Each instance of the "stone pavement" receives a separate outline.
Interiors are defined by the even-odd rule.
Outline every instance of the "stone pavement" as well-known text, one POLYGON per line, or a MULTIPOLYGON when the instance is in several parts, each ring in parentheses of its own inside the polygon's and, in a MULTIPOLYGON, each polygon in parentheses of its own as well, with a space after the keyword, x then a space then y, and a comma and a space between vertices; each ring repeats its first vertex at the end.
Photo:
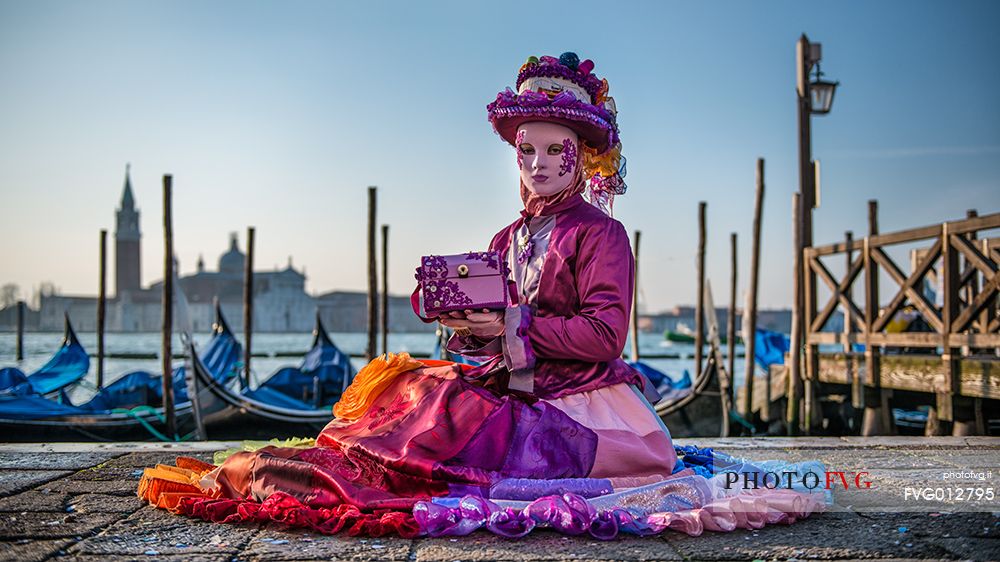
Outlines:
POLYGON ((459 539, 352 538, 345 535, 325 536, 271 526, 222 525, 176 516, 142 505, 134 493, 143 468, 184 454, 210 460, 212 452, 235 445, 222 442, 179 444, 125 443, 99 444, 0 444, 0 560, 70 560, 89 561, 154 560, 215 561, 240 560, 384 560, 419 561, 488 560, 738 560, 955 559, 1000 560, 1000 500, 934 504, 932 499, 902 501, 904 488, 990 487, 1000 495, 1000 438, 861 438, 678 439, 678 444, 698 444, 750 459, 822 460, 830 471, 843 471, 853 485, 853 472, 868 472, 863 478, 873 482, 872 489, 843 491, 841 483, 834 493, 835 508, 792 525, 691 537, 673 532, 648 538, 625 537, 608 542, 542 531, 520 540, 504 540, 484 531, 459 539), (944 480, 944 473, 964 472, 988 478, 972 481, 944 480))

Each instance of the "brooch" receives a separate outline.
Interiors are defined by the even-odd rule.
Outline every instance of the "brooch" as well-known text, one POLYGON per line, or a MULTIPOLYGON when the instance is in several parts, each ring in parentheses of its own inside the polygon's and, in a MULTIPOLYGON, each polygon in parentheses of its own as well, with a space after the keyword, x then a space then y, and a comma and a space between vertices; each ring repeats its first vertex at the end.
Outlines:
POLYGON ((518 246, 517 263, 523 265, 530 259, 533 251, 534 244, 529 235, 526 234, 518 239, 518 246))

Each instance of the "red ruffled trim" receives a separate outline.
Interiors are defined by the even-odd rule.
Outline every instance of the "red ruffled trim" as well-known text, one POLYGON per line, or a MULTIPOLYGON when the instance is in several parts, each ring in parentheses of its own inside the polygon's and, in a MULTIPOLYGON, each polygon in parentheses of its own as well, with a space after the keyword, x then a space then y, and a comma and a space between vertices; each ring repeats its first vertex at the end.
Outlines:
POLYGON ((392 510, 376 510, 370 513, 360 511, 356 506, 345 504, 332 508, 313 508, 305 505, 295 498, 283 492, 275 492, 262 502, 247 500, 217 499, 191 496, 180 500, 177 511, 186 515, 220 523, 237 523, 242 522, 259 523, 276 522, 292 527, 307 528, 323 534, 336 534, 346 529, 348 535, 377 537, 395 533, 404 538, 413 538, 420 535, 419 527, 411 512, 392 510))

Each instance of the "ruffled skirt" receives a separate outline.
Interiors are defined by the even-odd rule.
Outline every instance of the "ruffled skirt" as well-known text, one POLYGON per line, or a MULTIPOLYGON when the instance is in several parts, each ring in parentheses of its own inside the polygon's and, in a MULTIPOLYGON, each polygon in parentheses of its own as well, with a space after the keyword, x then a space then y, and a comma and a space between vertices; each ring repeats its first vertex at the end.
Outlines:
MULTIPOLYGON (((610 540, 619 533, 652 534, 670 528, 696 535, 706 529, 720 531, 792 522, 822 507, 828 498, 798 486, 749 489, 731 484, 749 481, 745 473, 775 471, 775 465, 762 466, 694 447, 674 448, 667 429, 646 400, 627 383, 550 400, 529 401, 512 395, 500 395, 465 380, 458 365, 427 366, 402 355, 373 361, 358 376, 335 409, 337 417, 319 434, 313 447, 269 447, 236 453, 217 466, 181 457, 176 465, 147 469, 139 485, 139 496, 161 508, 218 522, 273 521, 323 532, 376 536, 393 532, 405 537, 463 535, 481 528, 509 537, 523 536, 538 526, 610 540)), ((782 465, 783 471, 798 475, 823 468, 809 463, 782 465)))

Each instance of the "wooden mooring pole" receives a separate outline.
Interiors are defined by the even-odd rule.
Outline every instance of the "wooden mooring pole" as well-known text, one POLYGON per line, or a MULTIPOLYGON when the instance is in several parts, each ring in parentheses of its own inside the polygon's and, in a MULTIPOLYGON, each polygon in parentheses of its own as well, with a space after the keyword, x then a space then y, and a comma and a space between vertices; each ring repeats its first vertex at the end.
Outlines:
POLYGON ((638 333, 638 327, 639 313, 638 309, 639 265, 639 248, 641 232, 637 229, 634 233, 634 269, 633 300, 631 314, 631 330, 630 334, 631 344, 631 361, 635 362, 639 361, 640 354, 639 350, 638 333))
MULTIPOLYGON (((854 319, 851 309, 844 307, 843 312, 843 332, 845 336, 843 347, 846 358, 845 364, 847 371, 847 377, 851 384, 851 409, 855 412, 861 411, 864 406, 864 381, 854 361, 850 360, 853 352, 850 336, 854 331, 854 319)), ((853 243, 853 231, 845 231, 845 247, 846 267, 845 272, 850 272, 854 258, 851 248, 853 243)), ((848 302, 853 302, 853 284, 848 284, 844 292, 848 302)), ((852 431, 857 429, 857 416, 852 416, 851 420, 845 420, 852 431)))
MULTIPOLYGON (((745 361, 746 367, 744 412, 748 421, 752 421, 753 415, 753 387, 755 368, 755 339, 759 270, 761 219, 765 185, 764 180, 764 158, 758 158, 756 162, 756 181, 750 278, 749 287, 748 305, 744 311, 746 318, 743 325, 748 328, 744 331, 745 361)), ((769 407, 769 401, 761 412, 762 419, 766 421, 769 417, 767 411, 769 407)), ((766 389, 766 393, 770 392, 770 378, 768 373, 766 389)))
POLYGON ((872 343, 873 327, 879 316, 880 303, 879 294, 879 267, 873 256, 873 249, 870 245, 870 238, 878 234, 878 200, 868 200, 868 212, 869 236, 865 238, 863 250, 865 285, 865 328, 865 355, 866 383, 861 435, 870 436, 892 433, 891 413, 888 409, 888 391, 882 389, 880 348, 872 343))
MULTIPOLYGON (((956 436, 981 435, 986 435, 986 421, 983 411, 983 400, 978 397, 971 397, 956 395, 954 399, 954 418, 952 434, 956 436)), ((965 302, 970 305, 975 301, 981 290, 979 275, 975 265, 966 257, 960 280, 965 284, 965 302)), ((980 332, 988 332, 989 319, 988 312, 992 307, 987 307, 980 315, 978 320, 980 332)), ((977 234, 973 232, 964 236, 974 248, 977 244, 977 234)), ((966 215, 969 220, 978 217, 978 212, 974 209, 968 209, 966 215)), ((988 241, 984 246, 984 255, 989 255, 989 246, 988 241)), ((969 349, 965 348, 962 355, 967 354, 969 349)))
POLYGON ((943 223, 941 235, 941 258, 943 266, 943 304, 941 312, 942 328, 942 359, 945 376, 944 385, 935 394, 935 404, 930 408, 924 435, 931 436, 946 435, 952 431, 965 433, 965 428, 956 427, 956 398, 960 395, 961 385, 961 348, 952 346, 950 335, 955 331, 954 327, 960 311, 961 276, 959 251, 954 247, 951 241, 952 234, 948 223, 943 223))
POLYGON ((167 436, 172 439, 176 438, 177 431, 174 407, 173 381, 172 370, 172 334, 173 312, 173 266, 172 193, 172 175, 166 174, 163 178, 164 264, 164 271, 162 299, 162 382, 163 406, 167 436))
POLYGON ((801 194, 796 192, 792 197, 792 204, 793 276, 793 303, 791 323, 790 360, 787 386, 786 427, 786 432, 792 436, 800 434, 800 406, 802 395, 802 384, 801 355, 803 339, 802 284, 803 277, 801 222, 802 201, 801 194))
POLYGON ((242 382, 243 388, 249 388, 251 383, 252 335, 253 313, 253 296, 254 292, 253 283, 254 254, 255 240, 255 227, 248 227, 247 234, 247 251, 245 263, 244 280, 243 305, 244 337, 244 374, 242 382))
POLYGON ((368 257, 368 288, 367 303, 368 307, 367 322, 367 337, 366 360, 370 362, 376 357, 377 319, 377 310, 378 306, 377 295, 378 291, 377 276, 376 235, 376 216, 377 190, 376 186, 369 186, 368 191, 367 253, 368 257))
MULTIPOLYGON (((738 268, 737 243, 737 233, 733 232, 730 237, 731 245, 731 270, 730 299, 729 308, 727 316, 727 358, 729 378, 731 382, 735 376, 735 348, 736 344, 737 286, 738 277, 737 272, 738 268)), ((733 396, 729 396, 729 402, 732 403, 733 396)), ((730 390, 732 393, 732 386, 730 390)))
POLYGON ((20 300, 17 302, 16 313, 16 361, 20 362, 24 360, 23 345, 25 306, 24 300, 20 300))
POLYGON ((731 421, 732 403, 730 399, 732 395, 732 374, 725 369, 721 351, 720 330, 710 281, 706 279, 705 288, 706 328, 709 347, 710 359, 716 366, 720 398, 721 418, 719 437, 729 437, 731 429, 731 421))
POLYGON ((697 282, 697 299, 695 323, 695 373, 697 377, 702 371, 704 336, 705 276, 706 230, 706 214, 707 202, 699 202, 698 229, 697 282))
POLYGON ((97 360, 96 385, 98 389, 103 388, 104 376, 104 357, 105 349, 104 342, 106 315, 106 265, 107 229, 101 229, 99 240, 99 291, 97 307, 97 360))
POLYGON ((382 263, 382 268, 381 315, 381 331, 382 353, 386 355, 389 351, 388 344, 389 323, 388 298, 388 247, 389 225, 382 225, 381 229, 382 235, 382 253, 381 257, 382 263))

